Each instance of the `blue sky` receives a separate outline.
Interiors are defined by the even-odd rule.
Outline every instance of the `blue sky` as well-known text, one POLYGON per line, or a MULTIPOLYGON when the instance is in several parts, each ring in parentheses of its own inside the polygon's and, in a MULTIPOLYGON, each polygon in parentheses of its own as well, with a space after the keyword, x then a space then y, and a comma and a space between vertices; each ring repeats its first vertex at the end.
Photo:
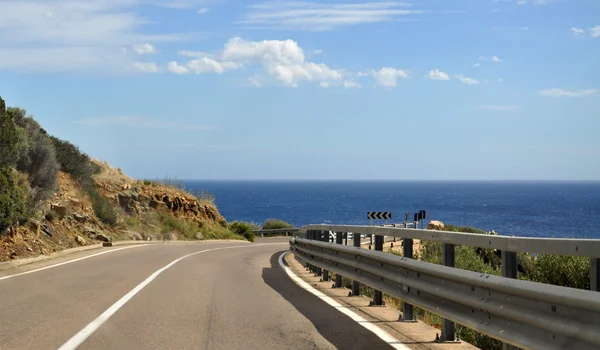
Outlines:
POLYGON ((93 157, 101 158, 137 178, 228 179, 414 179, 427 180, 517 179, 600 180, 600 0, 428 0, 409 2, 289 2, 250 2, 217 0, 0 0, 0 95, 11 105, 26 108, 50 133, 73 142, 93 157))

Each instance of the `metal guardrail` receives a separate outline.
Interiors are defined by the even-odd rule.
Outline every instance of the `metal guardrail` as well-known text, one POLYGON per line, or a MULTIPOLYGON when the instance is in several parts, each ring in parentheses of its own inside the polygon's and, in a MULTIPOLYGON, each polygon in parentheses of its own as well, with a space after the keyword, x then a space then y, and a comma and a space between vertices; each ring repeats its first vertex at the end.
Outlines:
POLYGON ((288 228, 286 229, 276 229, 258 230, 254 231, 255 236, 256 235, 260 235, 262 237, 268 236, 281 235, 285 234, 285 236, 294 235, 298 233, 299 232, 299 228, 288 228))
POLYGON ((504 349, 600 349, 600 295, 598 291, 598 265, 600 253, 600 240, 527 238, 483 235, 427 230, 364 226, 345 226, 311 225, 301 228, 304 238, 291 238, 290 249, 326 282, 329 278, 329 270, 336 273, 335 287, 341 287, 342 275, 353 280, 352 295, 359 295, 359 282, 375 289, 373 304, 382 305, 382 290, 403 301, 403 321, 413 321, 413 305, 444 317, 441 341, 456 341, 454 321, 506 343, 504 349), (517 280, 517 252, 527 252, 566 255, 589 256, 592 262, 592 291, 588 291, 521 280, 517 280), (456 245, 500 249, 502 254, 502 277, 462 270, 454 268, 456 245), (412 259, 413 241, 415 239, 443 242, 443 266, 412 259), (382 252, 383 235, 403 238, 404 253, 402 257, 382 252), (360 234, 375 234, 375 251, 360 248, 360 234), (355 233, 354 247, 344 246, 341 239, 344 233, 355 233), (328 231, 336 232, 336 244, 328 243, 328 231))

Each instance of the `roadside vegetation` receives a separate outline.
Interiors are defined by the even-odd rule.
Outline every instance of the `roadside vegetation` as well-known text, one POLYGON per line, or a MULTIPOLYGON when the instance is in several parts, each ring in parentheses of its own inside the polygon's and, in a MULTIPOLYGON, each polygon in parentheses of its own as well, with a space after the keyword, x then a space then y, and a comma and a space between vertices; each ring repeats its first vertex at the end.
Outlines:
POLYGON ((269 218, 271 219, 266 219, 263 224, 262 227, 263 230, 272 229, 281 229, 294 228, 294 226, 293 225, 282 220, 277 219, 273 218, 269 218))
MULTIPOLYGON (((518 279, 556 285, 589 290, 590 286, 590 259, 585 257, 573 257, 550 255, 536 255, 522 253, 518 255, 518 279)), ((455 264, 457 268, 494 275, 501 276, 501 252, 497 250, 460 246, 456 246, 455 264)), ((459 338, 463 341, 470 343, 479 348, 489 350, 502 350, 502 343, 490 337, 462 325, 456 323, 456 331, 459 338)), ((426 241, 422 241, 420 252, 414 251, 414 259, 442 265, 442 243, 426 241)), ((418 319, 441 330, 442 318, 435 314, 414 306, 413 313, 418 319)), ((489 232, 469 226, 461 226, 445 225, 445 231, 485 234, 497 234, 493 231, 489 232)), ((384 299, 385 303, 402 311, 402 304, 400 300, 384 292, 384 299)), ((372 288, 361 285, 360 293, 369 297, 373 297, 374 293, 372 288)), ((343 277, 343 285, 347 288, 351 288, 352 280, 343 277)), ((388 250, 393 254, 402 255, 399 250, 388 250)))

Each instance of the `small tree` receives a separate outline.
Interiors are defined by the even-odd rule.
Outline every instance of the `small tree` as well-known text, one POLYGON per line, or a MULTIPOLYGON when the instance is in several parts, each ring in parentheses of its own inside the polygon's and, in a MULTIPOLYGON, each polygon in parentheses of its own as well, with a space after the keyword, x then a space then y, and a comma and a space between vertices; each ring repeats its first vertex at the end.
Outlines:
POLYGON ((20 136, 13 118, 7 112, 4 100, 0 96, 0 166, 10 167, 15 165, 18 155, 20 146, 19 145, 23 138, 20 136))
POLYGON ((13 170, 7 167, 0 167, 0 236, 12 225, 19 220, 23 219, 25 216, 26 209, 23 198, 22 192, 16 183, 12 173, 13 170))
POLYGON ((15 120, 18 127, 26 135, 27 141, 26 151, 19 158, 16 164, 18 170, 29 175, 32 190, 31 197, 32 205, 36 205, 43 200, 47 199, 53 192, 55 188, 59 169, 59 165, 56 159, 56 152, 47 134, 33 118, 24 116, 25 111, 17 108, 11 108, 9 112, 15 120))
POLYGON ((231 223, 229 227, 229 228, 232 232, 245 238, 249 241, 253 242, 254 240, 254 234, 253 229, 251 224, 244 222, 240 222, 236 221, 232 223, 231 223))

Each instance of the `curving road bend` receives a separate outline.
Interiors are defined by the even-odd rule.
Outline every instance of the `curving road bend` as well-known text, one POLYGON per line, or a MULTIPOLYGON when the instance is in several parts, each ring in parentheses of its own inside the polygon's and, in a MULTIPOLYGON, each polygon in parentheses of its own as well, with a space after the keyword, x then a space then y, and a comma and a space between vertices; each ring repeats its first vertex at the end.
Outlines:
POLYGON ((0 349, 107 349, 368 349, 390 349, 389 345, 361 326, 311 294, 296 285, 279 265, 278 258, 288 247, 287 238, 260 239, 257 243, 232 242, 153 245, 118 250, 40 271, 8 278, 4 277, 21 271, 0 271, 0 313, 2 320, 0 331, 0 349))

